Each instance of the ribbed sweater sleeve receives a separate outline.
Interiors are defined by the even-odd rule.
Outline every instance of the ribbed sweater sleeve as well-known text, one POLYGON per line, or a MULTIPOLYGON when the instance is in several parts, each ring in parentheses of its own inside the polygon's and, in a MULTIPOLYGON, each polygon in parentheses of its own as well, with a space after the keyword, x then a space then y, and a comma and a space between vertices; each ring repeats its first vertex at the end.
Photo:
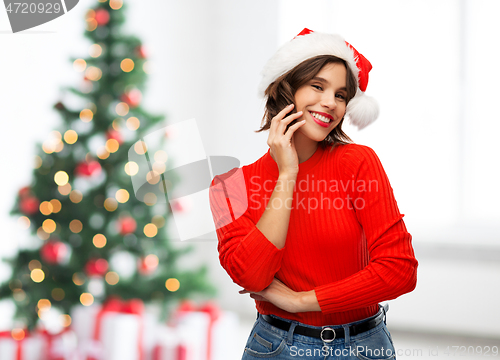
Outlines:
POLYGON ((348 147, 342 158, 341 164, 344 181, 354 181, 356 186, 349 188, 348 192, 355 210, 356 217, 362 227, 366 240, 368 255, 368 265, 358 272, 338 281, 319 286, 314 288, 322 313, 330 313, 348 311, 368 306, 381 301, 391 300, 414 289, 416 285, 416 271, 418 263, 415 258, 411 242, 412 238, 408 232, 402 219, 404 215, 400 214, 390 183, 378 157, 372 149, 365 146, 359 145, 348 147))
POLYGON ((265 237, 252 220, 248 213, 248 195, 244 175, 242 169, 234 169, 229 172, 219 176, 215 176, 211 183, 209 194, 210 205, 216 229, 218 240, 218 249, 220 263, 235 283, 250 291, 260 291, 266 288, 272 281, 275 275, 280 269, 284 248, 279 249, 265 237))

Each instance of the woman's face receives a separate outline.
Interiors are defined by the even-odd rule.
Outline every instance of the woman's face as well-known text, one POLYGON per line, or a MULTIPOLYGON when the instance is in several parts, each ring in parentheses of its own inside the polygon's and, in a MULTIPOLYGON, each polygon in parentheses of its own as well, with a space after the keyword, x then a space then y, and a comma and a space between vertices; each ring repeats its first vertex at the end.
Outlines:
POLYGON ((298 89, 295 94, 295 107, 296 111, 303 111, 303 116, 298 121, 305 119, 306 123, 297 130, 294 136, 302 136, 316 142, 324 140, 329 133, 338 125, 344 116, 346 109, 346 98, 347 94, 346 85, 346 69, 344 65, 340 63, 327 63, 316 75, 316 76, 298 89))

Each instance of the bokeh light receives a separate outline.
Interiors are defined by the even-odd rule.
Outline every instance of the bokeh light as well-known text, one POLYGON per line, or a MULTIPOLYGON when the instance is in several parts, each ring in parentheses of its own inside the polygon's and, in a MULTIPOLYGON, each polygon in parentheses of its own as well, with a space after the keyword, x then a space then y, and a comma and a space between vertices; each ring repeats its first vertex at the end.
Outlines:
POLYGON ((116 113, 120 116, 124 116, 128 114, 130 109, 128 104, 124 102, 121 102, 117 104, 115 108, 116 113))
POLYGON ((57 185, 62 186, 68 183, 69 179, 69 178, 68 174, 64 171, 58 171, 54 176, 54 180, 57 185))
POLYGON ((153 237, 157 235, 158 231, 158 229, 155 224, 150 223, 146 225, 145 225, 143 230, 145 235, 148 237, 153 237))
POLYGON ((122 6, 123 5, 123 1, 121 0, 110 0, 109 3, 110 8, 112 8, 114 10, 119 10, 122 6))
POLYGON ((105 281, 110 285, 116 285, 119 281, 119 275, 115 272, 108 272, 105 277, 105 281))
POLYGON ((177 291, 180 287, 180 283, 178 279, 174 278, 169 278, 168 280, 167 278, 165 285, 168 291, 174 292, 177 291))
POLYGON ((94 113, 89 109, 83 109, 80 113, 80 119, 84 122, 88 122, 92 121, 94 113))
POLYGON ((75 71, 80 72, 84 72, 86 68, 87 65, 85 60, 83 59, 76 59, 73 63, 73 67, 75 71))
POLYGON ((133 60, 129 58, 127 58, 121 61, 120 68, 125 72, 130 72, 134 69, 134 65, 135 65, 133 60))
POLYGON ((82 231, 83 227, 83 225, 81 221, 77 219, 75 219, 71 221, 69 225, 69 229, 74 233, 78 233, 82 231))
POLYGON ((112 212, 116 210, 118 206, 118 202, 113 198, 107 198, 104 202, 104 206, 107 211, 112 212))
POLYGON ((14 340, 19 341, 24 339, 25 337, 25 331, 22 329, 18 328, 14 328, 11 332, 11 335, 14 340))
POLYGON ((152 193, 146 193, 144 196, 143 200, 145 204, 149 206, 153 206, 157 202, 157 198, 156 194, 152 193))
POLYGON ((61 314, 60 317, 60 322, 63 327, 69 327, 71 324, 72 320, 70 315, 66 314, 61 314))
POLYGON ((115 139, 108 139, 106 142, 105 147, 107 151, 111 153, 115 153, 119 148, 119 142, 115 139))
POLYGON ((103 49, 102 49, 101 45, 97 44, 94 44, 89 47, 89 55, 94 58, 95 58, 99 57, 102 53, 103 49))
POLYGON ((39 227, 37 230, 37 236, 42 240, 47 240, 50 236, 50 234, 44 231, 43 227, 39 227))
POLYGON ((74 144, 78 139, 78 135, 76 131, 72 130, 67 130, 64 135, 64 140, 69 144, 74 144))
POLYGON ((68 183, 66 184, 58 187, 58 190, 61 195, 66 195, 70 194, 70 193, 72 189, 71 185, 68 183))
POLYGON ((83 273, 74 273, 72 277, 72 280, 75 285, 80 286, 84 284, 85 282, 85 277, 83 273))
POLYGON ((94 298, 92 294, 88 293, 82 293, 80 296, 80 300, 81 304, 85 306, 89 306, 93 304, 94 300, 94 298))
POLYGON ((87 79, 92 81, 96 81, 100 80, 102 76, 102 72, 100 68, 93 66, 91 66, 87 68, 85 72, 85 75, 87 79))
POLYGON ((106 245, 107 241, 106 237, 102 234, 96 234, 93 238, 93 242, 94 246, 98 248, 102 248, 106 245))
POLYGON ((138 129, 140 126, 140 120, 136 117, 131 117, 127 119, 126 123, 126 127, 130 130, 134 131, 138 129))
POLYGON ((53 233, 56 229, 56 224, 54 220, 51 219, 47 219, 43 221, 42 226, 42 227, 45 232, 49 234, 53 233))
POLYGON ((168 154, 163 150, 159 150, 155 152, 154 157, 154 158, 156 162, 161 162, 165 163, 168 159, 168 154))
POLYGON ((139 170, 139 167, 137 163, 133 161, 130 161, 125 164, 124 168, 127 175, 132 176, 137 174, 139 170))
POLYGON ((77 190, 73 190, 73 192, 72 190, 69 197, 70 199, 73 203, 78 203, 82 201, 83 197, 82 193, 81 192, 77 190))
POLYGON ((42 201, 44 202, 40 203, 39 210, 42 214, 47 216, 51 214, 53 209, 53 207, 51 203, 47 201, 42 201))
POLYGON ((40 269, 42 268, 42 264, 37 260, 31 260, 28 265, 28 266, 31 272, 32 271, 35 269, 40 269))
POLYGON ((117 191, 115 195, 116 200, 120 203, 124 203, 128 201, 130 196, 128 191, 124 189, 121 189, 117 191))
POLYGON ((25 229, 29 229, 31 222, 29 218, 25 216, 22 216, 18 218, 18 223, 21 228, 27 230, 25 229))
POLYGON ((147 151, 147 146, 145 142, 140 140, 141 141, 137 141, 134 145, 134 148, 135 152, 139 155, 144 155, 147 151))
POLYGON ((45 273, 40 269, 35 269, 31 271, 30 276, 33 282, 39 283, 42 282, 45 278, 45 273))
POLYGON ((155 171, 151 171, 146 174, 146 181, 152 185, 157 184, 161 179, 160 174, 155 171))
POLYGON ((50 203, 52 206, 52 211, 53 213, 57 213, 61 211, 62 205, 60 201, 56 199, 52 199, 50 202, 50 203))

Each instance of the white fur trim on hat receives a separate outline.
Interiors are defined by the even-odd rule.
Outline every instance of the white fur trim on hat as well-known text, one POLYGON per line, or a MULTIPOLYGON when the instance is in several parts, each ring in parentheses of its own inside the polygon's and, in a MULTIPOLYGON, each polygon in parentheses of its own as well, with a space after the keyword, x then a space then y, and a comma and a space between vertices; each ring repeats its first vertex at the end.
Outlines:
MULTIPOLYGON (((330 34, 318 32, 310 32, 312 33, 298 36, 281 46, 273 56, 268 60, 261 73, 262 77, 258 89, 260 96, 265 96, 265 89, 278 78, 306 60, 319 55, 333 55, 345 60, 356 79, 359 84, 359 70, 357 66, 354 51, 348 46, 343 38, 336 34, 330 34)), ((364 128, 377 119, 379 112, 379 108, 377 103, 374 98, 364 95, 357 84, 358 90, 354 98, 350 100, 346 110, 346 114, 352 124, 360 129, 364 128)))

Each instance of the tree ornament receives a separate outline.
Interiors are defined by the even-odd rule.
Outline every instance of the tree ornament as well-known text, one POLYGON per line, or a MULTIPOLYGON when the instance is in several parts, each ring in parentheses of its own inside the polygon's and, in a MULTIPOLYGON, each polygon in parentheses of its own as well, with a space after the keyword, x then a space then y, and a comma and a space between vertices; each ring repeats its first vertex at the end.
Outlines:
POLYGON ((26 215, 33 215, 39 211, 39 208, 40 202, 37 197, 32 196, 28 196, 22 199, 21 200, 19 206, 22 213, 26 215))
POLYGON ((43 245, 40 249, 40 255, 43 261, 49 264, 55 265, 56 264, 61 264, 66 257, 68 253, 68 246, 64 243, 59 241, 51 240, 43 245))
POLYGON ((121 101, 122 101, 128 104, 131 108, 135 108, 139 106, 142 99, 142 94, 140 90, 135 88, 121 95, 121 101))
POLYGON ((112 129, 111 129, 106 132, 106 137, 109 141, 109 139, 113 139, 117 141, 119 144, 120 146, 123 142, 123 138, 120 132, 116 130, 112 129))
POLYGON ((31 194, 31 188, 28 186, 24 186, 26 187, 21 188, 18 192, 19 197, 21 198, 25 198, 31 194))
POLYGON ((108 263, 106 260, 101 258, 99 259, 92 258, 86 263, 85 268, 85 272, 89 277, 94 276, 102 277, 103 276, 107 273, 108 269, 108 263))
POLYGON ((109 21, 110 19, 110 15, 108 11, 104 9, 101 8, 97 10, 95 14, 95 19, 98 25, 98 26, 102 26, 106 25, 109 21))
POLYGON ((137 225, 135 219, 129 216, 125 216, 127 217, 123 217, 118 220, 118 230, 120 234, 120 235, 124 236, 132 233, 136 231, 137 225))
POLYGON ((88 162, 84 161, 78 164, 75 169, 75 173, 77 176, 88 177, 92 176, 97 175, 102 171, 101 166, 99 162, 94 160, 92 160, 88 162))
POLYGON ((138 271, 143 275, 147 275, 152 273, 157 269, 158 265, 158 257, 154 255, 150 254, 145 257, 141 257, 138 262, 138 271))
POLYGON ((144 46, 142 45, 138 45, 140 46, 137 46, 135 50, 136 50, 137 56, 142 59, 148 58, 147 57, 147 51, 146 51, 144 46))

